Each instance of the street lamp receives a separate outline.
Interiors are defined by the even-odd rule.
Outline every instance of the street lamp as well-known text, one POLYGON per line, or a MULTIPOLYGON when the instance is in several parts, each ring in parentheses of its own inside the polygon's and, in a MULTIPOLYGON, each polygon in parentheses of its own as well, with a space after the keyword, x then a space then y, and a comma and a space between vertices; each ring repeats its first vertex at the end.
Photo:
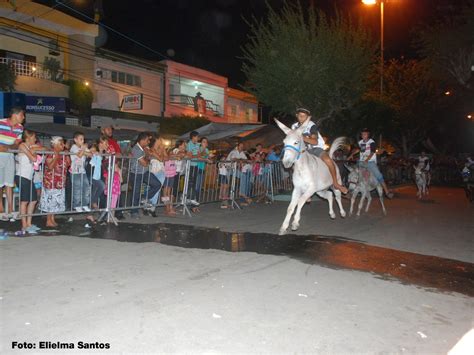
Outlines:
POLYGON ((362 0, 362 3, 369 6, 378 4, 377 3, 377 1, 380 5, 380 34, 381 32, 380 39, 381 52, 380 59, 380 93, 382 96, 383 92, 383 81, 384 59, 384 4, 386 0, 362 0))

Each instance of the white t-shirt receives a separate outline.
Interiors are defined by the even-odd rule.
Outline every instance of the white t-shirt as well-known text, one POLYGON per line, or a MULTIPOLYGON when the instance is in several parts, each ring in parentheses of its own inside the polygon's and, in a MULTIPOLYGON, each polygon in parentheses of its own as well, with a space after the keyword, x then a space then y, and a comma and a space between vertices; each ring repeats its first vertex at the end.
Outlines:
POLYGON ((243 151, 241 152, 238 151, 238 149, 234 149, 229 153, 227 157, 227 161, 238 160, 247 160, 247 156, 246 155, 243 151))
POLYGON ((23 153, 19 153, 16 158, 16 175, 25 178, 29 180, 32 180, 34 171, 34 162, 31 162, 27 155, 23 153))
POLYGON ((85 165, 86 157, 84 154, 80 159, 76 154, 81 150, 76 144, 72 145, 72 146, 70 150, 71 156, 71 163, 70 172, 73 174, 82 174, 86 173, 85 169, 85 165))
POLYGON ((428 156, 423 156, 425 157, 419 156, 418 159, 418 164, 423 166, 425 170, 429 171, 430 169, 429 160, 430 160, 428 156))
POLYGON ((228 164, 221 162, 218 163, 219 169, 219 175, 221 175, 226 176, 228 173, 228 168, 231 168, 227 166, 228 164))
MULTIPOLYGON (((306 126, 304 131, 303 132, 303 136, 310 137, 308 136, 314 135, 313 134, 317 136, 317 144, 313 145, 306 143, 306 145, 310 148, 319 148, 324 149, 325 145, 325 142, 318 129, 317 130, 317 125, 313 121, 309 121, 309 122, 306 126)), ((290 128, 294 130, 300 127, 301 125, 298 121, 291 126, 292 127, 290 128)))
MULTIPOLYGON (((183 161, 181 160, 177 160, 175 161, 176 167, 176 171, 178 174, 178 175, 184 171, 183 161)), ((180 152, 179 148, 174 148, 174 150, 172 152, 173 155, 178 155, 180 152)))
POLYGON ((374 140, 370 138, 369 139, 366 143, 362 140, 359 141, 360 155, 360 161, 365 161, 370 154, 374 153, 370 159, 369 161, 372 162, 377 162, 376 151, 376 144, 374 140))

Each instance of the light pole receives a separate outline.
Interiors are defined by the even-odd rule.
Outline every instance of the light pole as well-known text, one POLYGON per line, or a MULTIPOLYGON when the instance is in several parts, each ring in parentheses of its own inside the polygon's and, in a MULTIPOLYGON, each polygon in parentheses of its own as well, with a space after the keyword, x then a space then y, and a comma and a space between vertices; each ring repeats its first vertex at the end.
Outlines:
POLYGON ((366 5, 376 5, 378 2, 380 5, 380 44, 381 48, 380 61, 380 94, 382 97, 383 93, 383 83, 384 61, 384 4, 386 0, 362 0, 362 3, 366 5))

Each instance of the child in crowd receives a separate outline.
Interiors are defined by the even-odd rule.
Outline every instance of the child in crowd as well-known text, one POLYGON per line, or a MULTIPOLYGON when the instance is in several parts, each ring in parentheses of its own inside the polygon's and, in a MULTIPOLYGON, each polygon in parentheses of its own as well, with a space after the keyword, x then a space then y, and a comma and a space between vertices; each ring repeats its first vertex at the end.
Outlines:
POLYGON ((228 199, 229 201, 229 194, 228 196, 229 190, 229 163, 226 163, 226 155, 221 155, 218 159, 219 178, 219 182, 220 188, 219 198, 222 202, 220 207, 223 209, 227 209, 229 206, 228 199))
POLYGON ((99 209, 99 203, 100 199, 104 192, 105 188, 105 184, 102 178, 102 164, 103 158, 101 154, 106 152, 108 145, 108 137, 100 137, 97 143, 94 143, 91 147, 90 151, 91 155, 90 165, 92 169, 91 176, 91 205, 93 209, 99 209))
POLYGON ((70 158, 66 155, 60 153, 64 151, 64 140, 59 136, 53 136, 51 140, 51 146, 54 152, 54 153, 46 156, 44 171, 44 180, 43 178, 44 189, 40 201, 41 211, 48 213, 46 226, 51 227, 57 227, 54 214, 59 212, 63 212, 66 210, 65 201, 65 192, 66 176, 70 163, 70 158))
POLYGON ((19 146, 19 152, 16 158, 16 170, 15 183, 20 192, 20 210, 22 225, 22 229, 15 234, 18 235, 25 235, 26 233, 35 234, 41 229, 32 223, 32 217, 37 201, 37 192, 33 182, 34 166, 37 160, 36 150, 37 151, 42 148, 38 145, 36 145, 36 133, 26 129, 23 131, 22 142, 19 146))
POLYGON ((71 154, 71 165, 70 169, 72 188, 72 208, 79 212, 84 212, 82 211, 90 212, 89 203, 90 205, 90 185, 85 168, 86 157, 91 156, 87 146, 84 141, 84 134, 80 132, 76 132, 74 135, 74 144, 72 145, 70 150, 71 154))
MULTIPOLYGON (((112 181, 111 192, 111 198, 110 203, 111 201, 110 207, 113 209, 117 208, 119 199, 120 198, 121 190, 122 176, 120 164, 116 163, 115 162, 114 169, 114 173, 112 181)), ((106 188, 105 193, 105 195, 108 196, 108 191, 106 188)))
POLYGON ((176 176, 174 180, 173 188, 173 192, 175 199, 178 199, 179 189, 180 191, 181 182, 184 178, 185 163, 182 161, 186 155, 186 142, 183 140, 178 140, 175 145, 175 147, 170 154, 174 157, 176 164, 176 176))
POLYGON ((174 158, 179 158, 179 155, 174 156, 171 152, 168 157, 164 164, 165 177, 164 186, 164 193, 162 199, 165 206, 165 215, 172 216, 176 215, 176 212, 173 206, 173 193, 174 181, 176 177, 177 173, 177 162, 174 158))

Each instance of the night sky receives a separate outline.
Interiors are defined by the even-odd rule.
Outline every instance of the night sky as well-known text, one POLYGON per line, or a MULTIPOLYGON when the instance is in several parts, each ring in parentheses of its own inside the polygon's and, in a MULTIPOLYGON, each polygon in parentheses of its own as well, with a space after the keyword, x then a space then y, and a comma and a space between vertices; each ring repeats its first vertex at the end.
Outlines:
MULTIPOLYGON (((182 63, 202 68, 228 77, 230 85, 236 87, 246 81, 241 71, 241 46, 245 43, 248 33, 248 27, 244 19, 250 19, 252 15, 259 19, 264 18, 266 11, 266 0, 136 0, 132 1, 118 0, 103 0, 103 23, 141 42, 167 57, 182 63)), ((385 42, 387 59, 400 56, 413 57, 416 53, 411 44, 412 33, 420 23, 451 15, 456 12, 464 0, 386 0, 385 13, 385 42)), ((375 39, 379 39, 379 7, 367 7, 358 0, 300 0, 303 6, 314 5, 331 14, 335 6, 343 12, 349 14, 371 30, 375 39)), ((106 48, 128 53, 149 59, 160 60, 165 58, 135 44, 109 31, 106 48)), ((93 16, 92 0, 63 1, 90 16, 93 16)), ((267 0, 275 8, 280 8, 284 0, 267 0)), ((55 1, 37 1, 51 7, 55 1)), ((60 5, 57 10, 69 11, 60 5)))

